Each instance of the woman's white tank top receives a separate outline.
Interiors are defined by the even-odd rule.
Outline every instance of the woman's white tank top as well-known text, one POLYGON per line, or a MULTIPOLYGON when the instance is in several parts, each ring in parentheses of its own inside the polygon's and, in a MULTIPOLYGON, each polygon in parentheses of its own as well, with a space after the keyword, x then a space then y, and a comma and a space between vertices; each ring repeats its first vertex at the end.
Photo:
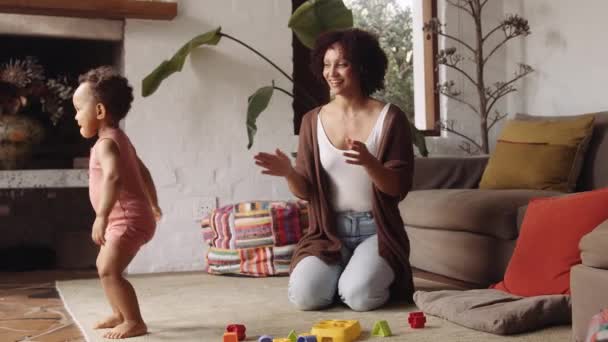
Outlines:
MULTIPOLYGON (((359 165, 354 165, 346 163, 347 158, 342 155, 345 151, 337 148, 331 143, 324 129, 320 115, 318 115, 317 126, 317 137, 319 148, 321 165, 329 176, 332 198, 332 206, 337 212, 348 211, 364 212, 372 210, 372 184, 371 179, 363 167, 359 165)), ((391 104, 387 103, 381 111, 373 128, 365 143, 369 152, 376 157, 378 157, 378 150, 383 128, 385 117, 391 104)))

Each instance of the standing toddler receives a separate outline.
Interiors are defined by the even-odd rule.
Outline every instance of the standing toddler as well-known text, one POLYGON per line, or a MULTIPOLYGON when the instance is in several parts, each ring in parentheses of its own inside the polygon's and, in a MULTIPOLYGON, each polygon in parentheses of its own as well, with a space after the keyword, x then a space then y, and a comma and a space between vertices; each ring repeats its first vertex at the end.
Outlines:
POLYGON ((162 216, 158 204, 156 190, 149 171, 138 157, 135 150, 126 134, 119 127, 119 122, 127 115, 133 99, 132 88, 126 79, 110 67, 105 66, 91 70, 79 78, 80 84, 73 95, 73 101, 76 112, 75 118, 80 128, 81 135, 86 138, 98 138, 91 151, 89 170, 89 194, 96 216, 92 229, 92 239, 100 248, 96 263, 102 286, 114 313, 95 325, 95 329, 112 329, 104 334, 104 338, 119 339, 147 334, 147 327, 142 318, 134 289, 122 274, 143 244, 147 243, 154 235, 156 222, 162 216))

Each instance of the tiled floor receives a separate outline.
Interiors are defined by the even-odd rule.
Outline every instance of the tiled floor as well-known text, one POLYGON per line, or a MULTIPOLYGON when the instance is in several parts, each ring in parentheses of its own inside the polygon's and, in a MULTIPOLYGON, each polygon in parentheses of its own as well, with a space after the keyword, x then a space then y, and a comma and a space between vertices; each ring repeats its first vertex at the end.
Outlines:
POLYGON ((64 307, 55 288, 55 280, 89 277, 96 277, 95 271, 64 272, 60 271, 43 272, 5 273, 0 273, 0 342, 24 341, 55 342, 84 342, 84 337, 64 307))
MULTIPOLYGON (((0 341, 5 342, 27 341, 34 342, 85 342, 84 337, 66 310, 55 288, 55 281, 65 279, 92 278, 98 277, 95 271, 40 271, 36 272, 8 273, 0 273, 0 341)), ((459 287, 468 288, 469 284, 448 279, 416 270, 415 275, 420 278, 447 283, 459 287)))

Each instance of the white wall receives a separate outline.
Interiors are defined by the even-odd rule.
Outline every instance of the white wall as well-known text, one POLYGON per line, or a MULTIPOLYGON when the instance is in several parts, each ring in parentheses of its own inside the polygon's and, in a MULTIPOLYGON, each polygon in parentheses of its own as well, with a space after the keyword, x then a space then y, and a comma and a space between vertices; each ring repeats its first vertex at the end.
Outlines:
POLYGON ((199 224, 193 219, 192 208, 197 197, 217 196, 221 205, 241 200, 292 198, 284 182, 276 178, 261 175, 253 162, 254 152, 261 150, 272 150, 277 147, 290 152, 295 150, 298 138, 293 136, 291 99, 276 92, 267 111, 260 116, 258 133, 252 150, 248 152, 245 122, 247 97, 261 86, 269 85, 272 79, 287 89, 292 88, 287 80, 263 61, 241 46, 224 38, 216 47, 198 49, 187 61, 182 72, 172 75, 151 97, 141 98, 141 80, 164 59, 168 58, 190 38, 221 25, 223 32, 230 34, 254 46, 290 73, 292 68, 291 31, 286 27, 291 10, 291 2, 283 0, 246 1, 236 0, 181 0, 179 4, 179 15, 174 21, 127 20, 125 30, 125 72, 135 88, 136 97, 132 111, 126 119, 125 129, 135 145, 140 156, 148 165, 156 182, 164 215, 153 240, 143 248, 129 268, 130 273, 190 270, 201 270, 204 265, 204 249, 199 224))
MULTIPOLYGON (((198 223, 192 219, 192 206, 198 197, 217 196, 221 205, 240 200, 292 198, 282 180, 260 175, 252 161, 254 152, 278 147, 288 151, 295 150, 297 138, 292 135, 291 100, 276 93, 267 111, 260 118, 257 139, 251 152, 246 150, 245 114, 247 97, 256 89, 275 79, 283 86, 290 87, 280 74, 243 48, 225 39, 216 47, 200 49, 188 60, 182 72, 174 75, 151 97, 136 96, 132 113, 126 118, 126 130, 155 178, 165 216, 153 241, 142 250, 129 269, 131 273, 203 269, 204 249, 198 223)), ((608 9, 606 0, 585 0, 584 5, 567 0, 493 0, 488 2, 485 23, 489 28, 508 13, 518 13, 529 19, 532 35, 511 41, 505 50, 493 57, 486 82, 508 79, 519 61, 532 65, 537 71, 519 84, 519 91, 506 97, 498 108, 511 114, 520 111, 538 114, 563 115, 608 109, 606 89, 608 46, 604 43, 603 15, 608 9)), ((136 95, 141 93, 140 82, 161 60, 170 57, 187 39, 221 25, 224 32, 232 34, 258 48, 290 73, 292 67, 291 31, 285 26, 291 10, 291 2, 284 0, 245 1, 233 0, 184 0, 179 2, 179 17, 171 22, 128 20, 125 29, 125 71, 135 87, 136 95)), ((471 134, 478 134, 478 120, 467 108, 444 97, 441 101, 441 118, 458 120, 457 128, 471 134)), ((447 31, 471 42, 472 27, 466 13, 446 8, 444 0, 440 0, 439 16, 447 25, 447 31)), ((427 138, 431 154, 463 154, 457 147, 460 138, 445 135, 440 138, 427 138)), ((455 80, 469 100, 474 100, 472 89, 456 71, 442 71, 441 77, 455 80)))
MULTIPOLYGON (((521 61, 535 68, 535 72, 516 83, 518 91, 503 97, 497 109, 510 115, 520 112, 542 115, 571 115, 608 109, 605 81, 608 77, 608 66, 606 62, 608 46, 605 42, 604 13, 608 12, 608 0, 587 0, 580 2, 565 0, 500 0, 488 2, 489 7, 484 18, 486 25, 490 26, 508 14, 517 13, 528 20, 532 34, 526 37, 519 37, 507 43, 502 53, 494 56, 486 82, 511 79, 521 61)), ((448 32, 470 42, 473 36, 467 15, 440 0, 438 17, 447 25, 448 32)), ((477 120, 466 107, 442 96, 440 102, 442 119, 457 119, 458 129, 478 136, 477 120)), ((458 148, 459 138, 443 133, 441 138, 426 138, 431 154, 463 154, 458 148)), ((473 88, 456 72, 440 68, 440 79, 454 79, 457 85, 468 86, 465 96, 470 100, 473 88)), ((491 132, 490 141, 492 147, 505 120, 491 132)), ((449 40, 440 39, 440 47, 445 46, 449 40)))
MULTIPOLYGON (((509 109, 510 113, 523 112, 540 115, 571 115, 599 111, 608 109, 608 101, 606 81, 608 77, 608 44, 606 44, 606 32, 605 15, 608 11, 608 0, 598 0, 572 1, 566 0, 505 0, 505 12, 509 13, 514 12, 521 13, 529 22, 532 34, 508 50, 510 60, 514 61, 521 60, 535 68, 535 72, 525 79, 517 95, 510 98, 509 109)), ((507 69, 510 74, 514 69, 507 69)))
MULTIPOLYGON (((448 4, 445 0, 438 0, 438 6, 437 15, 441 22, 446 25, 444 29, 447 34, 460 39, 476 49, 476 41, 473 20, 469 14, 448 4)), ((440 94, 440 115, 442 120, 455 120, 454 129, 470 137, 474 137, 479 143, 480 131, 479 127, 480 123, 478 116, 467 106, 440 94)), ((455 89, 462 91, 462 98, 477 108, 479 104, 476 87, 466 79, 460 72, 440 65, 438 74, 440 83, 452 79, 455 83, 455 89)), ((466 154, 458 146, 463 139, 453 134, 443 131, 440 137, 433 137, 427 138, 430 155, 461 155, 466 154)), ((500 49, 493 55, 486 66, 485 77, 486 86, 498 81, 504 81, 507 76, 505 75, 506 49, 500 49)), ((483 32, 487 32, 496 26, 504 16, 503 7, 503 0, 493 0, 488 2, 484 8, 482 20, 483 32)), ((471 58, 472 54, 467 48, 449 38, 440 37, 438 44, 440 49, 451 47, 456 47, 459 54, 466 58, 471 58)), ((475 64, 465 59, 458 66, 465 71, 475 79, 475 64)), ((486 55, 499 41, 500 36, 496 34, 484 44, 486 55)), ((494 108, 504 113, 507 101, 501 100, 494 108)), ((494 140, 491 135, 490 140, 494 140)))

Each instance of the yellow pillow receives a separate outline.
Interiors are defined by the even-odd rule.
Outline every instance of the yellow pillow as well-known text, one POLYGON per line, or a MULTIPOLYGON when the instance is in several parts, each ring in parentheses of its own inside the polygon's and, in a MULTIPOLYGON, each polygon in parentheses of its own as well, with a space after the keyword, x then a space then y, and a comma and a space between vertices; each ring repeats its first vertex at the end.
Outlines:
POLYGON ((594 115, 590 114, 573 117, 565 117, 556 119, 514 120, 509 120, 506 124, 497 143, 495 151, 491 155, 479 185, 480 189, 538 189, 568 192, 575 189, 577 180, 581 170, 585 152, 589 143, 593 129, 594 115))

